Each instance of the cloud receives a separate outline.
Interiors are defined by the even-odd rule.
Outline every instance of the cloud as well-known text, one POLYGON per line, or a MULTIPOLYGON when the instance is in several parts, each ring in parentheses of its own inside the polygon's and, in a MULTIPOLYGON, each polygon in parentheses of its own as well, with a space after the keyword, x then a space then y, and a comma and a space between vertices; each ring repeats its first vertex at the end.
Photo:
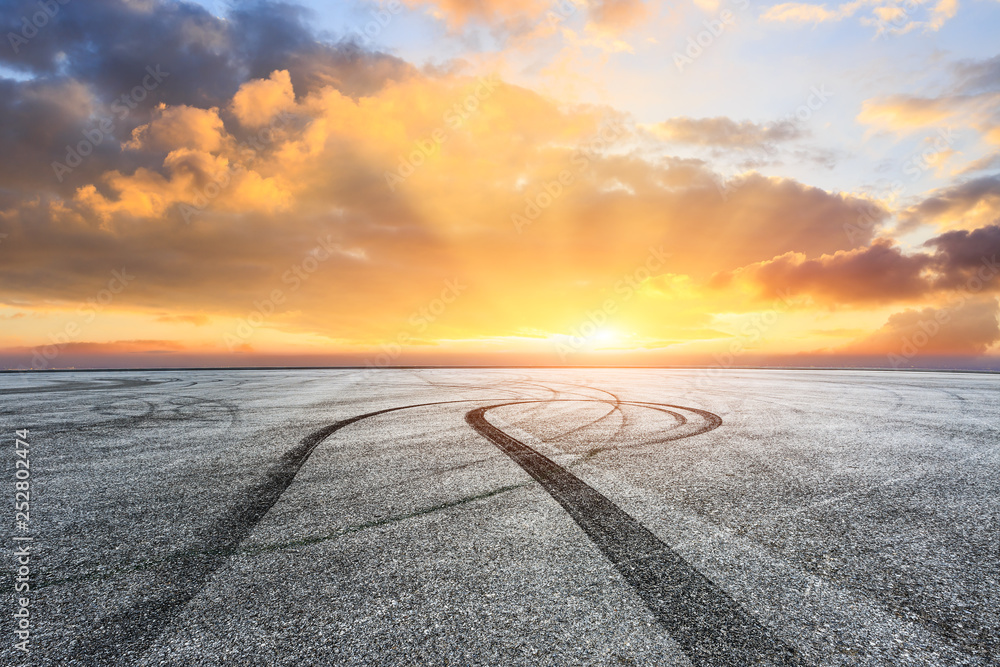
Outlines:
POLYGON ((651 247, 664 246, 675 254, 670 271, 696 278, 793 250, 814 255, 854 247, 841 228, 856 217, 857 200, 789 180, 750 174, 730 182, 724 197, 715 174, 697 161, 672 160, 662 164, 612 152, 616 139, 631 136, 627 125, 608 131, 597 108, 567 108, 523 88, 453 75, 421 75, 390 83, 376 93, 355 100, 328 86, 298 99, 292 117, 237 170, 239 122, 223 120, 223 127, 207 141, 191 128, 216 127, 214 106, 196 115, 189 106, 159 108, 131 151, 152 166, 109 170, 65 200, 45 198, 4 208, 0 228, 26 251, 0 269, 7 299, 60 302, 84 301, 100 290, 103 268, 135 267, 137 279, 115 302, 122 308, 198 310, 240 317, 274 289, 289 290, 286 281, 320 243, 358 250, 336 253, 293 293, 295 305, 272 318, 272 327, 354 340, 389 332, 416 304, 414 294, 434 294, 444 281, 462 275, 479 286, 480 296, 454 315, 455 335, 467 335, 488 319, 507 332, 534 321, 552 327, 588 305, 594 289, 611 288, 651 247), (520 236, 511 220, 539 204, 563 172, 572 180, 520 236), (591 287, 574 291, 558 276, 580 271, 585 266, 591 287), (512 296, 526 291, 555 306, 528 311, 512 296), (401 166, 413 172, 391 189, 386 174, 401 173, 401 166), (184 220, 184 206, 200 206, 194 219, 184 220), (397 275, 407 275, 406 289, 399 289, 397 275), (518 272, 511 274, 510 257, 517 257, 518 272), (326 308, 333 293, 338 307, 326 308))
POLYGON ((830 21, 837 21, 853 14, 853 10, 846 9, 834 10, 828 10, 825 5, 817 5, 806 3, 789 2, 771 6, 762 16, 762 20, 766 22, 793 23, 818 23, 830 21))
POLYGON ((958 0, 911 0, 905 4, 895 0, 851 0, 828 9, 826 4, 791 2, 774 5, 761 15, 761 20, 766 23, 807 23, 816 24, 841 21, 860 14, 860 25, 876 28, 876 34, 904 34, 921 29, 925 32, 934 32, 940 30, 948 20, 954 17, 958 9, 958 0))
MULTIPOLYGON (((666 246, 675 255, 666 271, 702 280, 714 272, 795 251, 815 255, 853 248, 871 237, 849 240, 842 225, 856 217, 857 199, 794 181, 751 173, 730 181, 722 192, 718 175, 700 161, 646 159, 619 150, 639 135, 627 117, 606 107, 566 105, 498 78, 467 76, 451 71, 417 70, 393 58, 323 42, 307 28, 305 14, 268 5, 242 5, 222 21, 195 7, 168 5, 155 29, 149 15, 151 4, 95 2, 94 13, 136 36, 137 58, 147 53, 143 38, 158 45, 162 68, 174 73, 106 137, 107 155, 79 166, 62 185, 43 170, 24 179, 16 196, 0 194, 0 230, 20 251, 0 267, 4 302, 71 307, 101 293, 109 270, 127 268, 137 276, 111 307, 153 321, 165 310, 213 313, 213 320, 243 317, 276 289, 288 303, 268 318, 268 330, 352 343, 396 335, 401 321, 440 291, 444 281, 459 278, 477 286, 477 294, 436 322, 435 337, 476 336, 488 321, 499 333, 519 331, 527 324, 556 331, 641 262, 650 247, 666 246), (519 235, 512 219, 532 215, 532 224, 519 235), (536 294, 537 304, 527 310, 519 294, 536 294), (588 279, 568 282, 563 276, 581 273, 588 279), (316 269, 302 280, 303 264, 316 269)), ((71 135, 85 116, 103 112, 114 101, 104 93, 134 86, 136 72, 117 57, 119 46, 87 13, 72 14, 81 33, 63 34, 76 59, 65 67, 58 84, 96 102, 79 112, 65 104, 71 135)), ((35 95, 55 106, 59 91, 38 92, 35 82, 8 82, 14 100, 35 95)), ((29 63, 39 77, 51 76, 44 39, 29 63)), ((35 149, 59 155, 60 135, 35 149)))
POLYGON ((911 309, 891 315, 880 329, 851 343, 838 352, 857 354, 891 354, 902 358, 911 359, 917 355, 979 355, 985 353, 990 346, 1000 340, 1000 322, 998 316, 1000 305, 995 298, 976 298, 958 301, 945 307, 927 307, 919 310, 911 309))
POLYGON ((964 166, 958 173, 961 175, 1000 168, 1000 153, 988 155, 973 161, 964 166))
MULTIPOLYGON (((605 106, 561 102, 494 76, 469 75, 463 68, 417 69, 395 58, 319 38, 302 10, 261 3, 240 5, 222 20, 193 5, 94 1, 91 14, 70 3, 62 7, 75 32, 52 23, 61 45, 40 33, 18 65, 30 78, 2 81, 0 146, 10 150, 0 204, 5 260, 0 265, 1 302, 31 314, 73 312, 106 291, 110 271, 126 269, 136 278, 107 305, 108 313, 150 327, 133 338, 159 340, 166 331, 215 338, 259 312, 268 311, 245 344, 267 352, 291 339, 342 349, 394 339, 410 326, 414 341, 473 341, 487 333, 497 341, 524 331, 565 332, 642 265, 652 247, 669 256, 622 313, 633 342, 683 338, 661 322, 667 316, 700 336, 714 331, 709 309, 742 308, 743 292, 701 289, 713 275, 730 275, 730 285, 765 292, 789 282, 824 303, 889 303, 952 290, 973 271, 968 249, 993 244, 992 231, 939 237, 921 253, 909 254, 872 236, 890 212, 874 207, 873 224, 851 239, 844 231, 867 200, 752 171, 726 181, 704 161, 663 156, 627 115, 605 106), (86 159, 60 182, 50 168, 106 114, 115 122, 86 159), (147 64, 171 75, 119 119, 111 106, 142 81, 147 64), (431 320, 422 316, 450 280, 465 284, 461 297, 431 320)), ((802 131, 789 123, 761 124, 724 118, 676 117, 658 127, 676 142, 726 149, 797 140, 802 131)), ((439 5, 459 17, 534 11, 531 3, 452 3, 439 5)), ((639 14, 635 3, 590 5, 590 19, 622 26, 639 14)))
POLYGON ((132 140, 124 147, 136 150, 172 150, 183 148, 208 152, 219 151, 225 139, 225 128, 217 108, 203 109, 182 105, 168 107, 162 105, 153 111, 150 122, 133 129, 132 140))
POLYGON ((549 14, 555 12, 560 16, 570 16, 579 12, 586 15, 589 24, 606 32, 618 32, 633 26, 648 15, 650 11, 649 3, 642 0, 524 0, 403 0, 404 5, 415 8, 427 7, 431 14, 446 22, 454 29, 462 28, 471 22, 477 21, 494 27, 524 32, 532 30, 536 24, 546 20, 549 14))
MULTIPOLYGON (((91 342, 85 341, 65 343, 59 346, 60 355, 83 357, 110 355, 122 355, 161 353, 173 353, 184 349, 183 345, 171 340, 119 340, 108 342, 91 342)), ((31 355, 34 350, 30 348, 26 348, 19 351, 23 354, 31 355)))
MULTIPOLYGON (((538 20, 552 7, 552 3, 546 0, 402 0, 407 7, 427 7, 433 15, 447 22, 453 27, 460 27, 473 20, 477 20, 492 24, 509 24, 516 21, 538 20)), ((576 4, 571 0, 566 0, 566 6, 576 12, 576 4)))
POLYGON ((155 318, 157 322, 174 323, 182 323, 191 324, 195 326, 204 326, 208 324, 210 320, 209 316, 202 314, 190 314, 188 315, 161 315, 155 318))
MULTIPOLYGON (((155 168, 160 157, 121 149, 134 140, 133 131, 159 118, 163 132, 171 119, 161 117, 166 106, 179 116, 178 106, 201 110, 226 109, 243 83, 264 79, 260 86, 287 85, 285 81, 267 83, 274 71, 285 71, 294 89, 303 94, 330 86, 349 96, 365 95, 380 88, 386 81, 403 79, 415 70, 393 56, 367 52, 352 44, 318 41, 310 28, 308 11, 293 5, 253 2, 234 7, 226 18, 218 18, 196 4, 182 2, 93 0, 60 4, 58 16, 18 51, 0 48, 0 64, 24 75, 26 80, 0 78, 0 151, 6 156, 0 169, 5 184, 32 189, 40 185, 69 198, 78 187, 95 181, 111 168, 130 173, 139 167, 155 168), (66 163, 68 154, 81 146, 90 154, 68 173, 54 171, 53 162, 66 163), (162 73, 162 80, 150 90, 141 88, 149 68, 162 73)), ((3 34, 20 31, 20 17, 39 11, 37 3, 24 1, 6 10, 0 20, 3 34)), ((280 93, 272 104, 282 105, 280 93)), ((192 120, 177 117, 175 123, 192 120)))
POLYGON ((954 118, 958 112, 957 105, 958 100, 951 98, 924 98, 905 95, 892 95, 882 98, 866 100, 857 118, 861 123, 899 131, 940 125, 954 118))
POLYGON ((726 117, 702 118, 677 117, 652 126, 653 133, 668 141, 705 146, 715 146, 729 148, 745 148, 754 147, 801 138, 804 133, 794 122, 782 121, 767 126, 747 121, 738 122, 726 117))
POLYGON ((267 124, 278 114, 291 109, 295 106, 295 96, 288 70, 274 70, 268 79, 251 80, 241 85, 232 100, 232 110, 241 124, 254 129, 267 124))
MULTIPOLYGON (((16 54, 12 49, 0 49, 0 63, 38 77, 65 77, 86 82, 99 100, 112 100, 139 84, 148 65, 173 73, 169 85, 162 86, 152 100, 144 100, 138 108, 149 109, 161 102, 209 108, 230 100, 240 84, 249 79, 266 79, 274 70, 288 70, 295 90, 304 93, 330 84, 350 95, 363 94, 380 86, 387 79, 404 75, 413 68, 394 57, 364 51, 354 45, 317 40, 311 25, 315 21, 311 11, 291 3, 258 1, 235 4, 224 18, 216 17, 197 3, 156 0, 90 0, 85 3, 70 2, 60 5, 59 15, 16 54)), ((20 30, 20 17, 39 11, 36 1, 23 0, 8 9, 0 20, 3 33, 20 30)))
POLYGON ((927 241, 924 245, 935 249, 935 263, 940 276, 938 284, 952 287, 965 286, 976 291, 1000 286, 1000 268, 997 264, 997 257, 1000 253, 1000 225, 995 224, 970 231, 962 230, 948 232, 927 241))
POLYGON ((775 295, 804 296, 822 304, 851 306, 910 302, 952 293, 968 294, 1000 288, 1000 266, 996 263, 1000 250, 1000 225, 991 225, 972 231, 952 231, 930 239, 923 246, 934 251, 906 254, 889 239, 877 239, 868 247, 834 253, 810 259, 802 253, 790 253, 714 276, 711 283, 717 288, 724 288, 736 283, 746 285, 762 299, 772 299, 775 295))
MULTIPOLYGON (((1000 146, 1000 57, 986 60, 961 61, 950 66, 953 82, 946 90, 932 96, 895 95, 866 100, 858 117, 859 122, 899 134, 934 129, 936 133, 926 140, 927 147, 907 160, 904 172, 918 175, 922 168, 940 167, 961 154, 954 146, 959 135, 969 128, 981 134, 980 145, 1000 146)), ((971 229, 992 223, 1000 214, 1000 182, 995 174, 988 174, 937 188, 922 201, 906 208, 899 214, 901 231, 910 230, 922 224, 934 224, 946 229, 971 229)), ((997 164, 996 151, 992 151, 952 170, 961 176, 990 169, 997 164)))
MULTIPOLYGON (((65 161, 70 146, 75 146, 85 139, 84 132, 92 127, 91 116, 97 112, 99 105, 91 89, 85 82, 60 77, 48 79, 21 81, 0 78, 0 151, 5 157, 0 162, 0 175, 6 187, 22 187, 33 188, 42 183, 58 189, 60 185, 52 166, 53 161, 65 161)), ((77 173, 82 179, 91 178, 120 160, 120 146, 112 140, 102 141, 92 146, 91 154, 77 173)))
POLYGON ((973 95, 959 94, 947 94, 937 97, 925 97, 897 95, 865 101, 856 119, 861 123, 900 134, 906 134, 920 129, 953 126, 970 126, 980 133, 987 143, 1000 145, 1000 114, 997 109, 1000 104, 1000 91, 990 91, 973 95))
POLYGON ((597 25, 615 30, 620 30, 631 27, 649 15, 650 11, 648 4, 640 0, 596 0, 590 10, 591 21, 597 25))
POLYGON ((1000 175, 993 174, 976 178, 938 189, 933 192, 919 203, 909 207, 900 213, 899 218, 904 226, 910 228, 923 224, 934 224, 946 229, 967 228, 974 228, 993 221, 1000 217, 1000 175))
POLYGON ((992 90, 1000 89, 1000 55, 984 60, 968 60, 957 63, 954 67, 956 77, 959 82, 959 86, 962 91, 971 94, 992 90))
POLYGON ((839 252, 810 260, 803 253, 788 253, 767 261, 750 265, 728 275, 716 277, 716 284, 724 284, 730 280, 750 282, 763 298, 773 298, 776 294, 806 295, 827 304, 850 303, 884 303, 918 298, 926 295, 929 285, 923 274, 934 262, 927 254, 905 255, 889 240, 878 240, 867 248, 839 252))
POLYGON ((861 123, 898 134, 907 134, 919 129, 951 127, 970 127, 977 131, 987 143, 1000 146, 1000 65, 995 58, 983 61, 966 61, 953 64, 950 68, 952 75, 952 84, 945 90, 936 95, 925 96, 896 94, 866 100, 856 119, 861 123))

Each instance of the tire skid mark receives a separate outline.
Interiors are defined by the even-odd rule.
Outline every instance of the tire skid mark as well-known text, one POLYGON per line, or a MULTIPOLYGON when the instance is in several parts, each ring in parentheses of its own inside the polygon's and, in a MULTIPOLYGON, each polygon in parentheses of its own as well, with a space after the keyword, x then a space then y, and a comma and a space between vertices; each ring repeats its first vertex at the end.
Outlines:
MULTIPOLYGON (((628 419, 625 411, 621 409, 622 402, 621 398, 616 394, 607 390, 582 384, 568 383, 563 381, 558 383, 576 387, 587 390, 600 392, 606 394, 612 398, 615 402, 606 401, 609 405, 613 405, 614 410, 620 415, 621 422, 615 432, 609 436, 601 446, 593 450, 584 458, 588 459, 601 452, 611 450, 617 448, 610 444, 616 441, 624 432, 628 423, 628 419)), ((604 420, 602 418, 590 424, 576 428, 553 439, 556 440, 593 425, 604 420)), ((610 413, 604 417, 610 416, 610 413)))
MULTIPOLYGON (((725 665, 739 666, 752 664, 795 665, 802 664, 792 649, 776 637, 732 598, 635 519, 602 494, 553 461, 490 424, 484 416, 487 411, 510 403, 472 409, 466 415, 466 421, 507 455, 540 484, 568 513, 638 594, 696 667, 725 665)), ((706 411, 693 410, 704 416, 712 415, 711 429, 721 424, 721 419, 706 411)))
MULTIPOLYGON (((623 427, 610 439, 602 445, 591 449, 585 454, 581 460, 585 462, 604 452, 613 451, 618 451, 624 448, 620 445, 610 444, 616 440, 619 433, 623 430, 624 424, 623 427)), ((716 425, 709 428, 704 426, 697 431, 688 433, 682 432, 681 433, 663 437, 656 441, 649 443, 648 446, 685 438, 700 434, 716 428, 716 425)), ((668 414, 675 418, 678 422, 676 427, 670 430, 680 429, 689 423, 687 418, 680 412, 652 407, 643 405, 644 407, 668 414)), ((631 449, 634 445, 625 447, 631 449)), ((621 415, 625 416, 623 410, 621 415)))
MULTIPOLYGON (((529 472, 571 515, 634 588, 696 665, 742 665, 766 659, 777 665, 799 664, 792 653, 725 593, 666 546, 647 529, 590 486, 539 453, 491 426, 482 415, 487 410, 501 406, 556 402, 611 402, 591 397, 584 399, 523 399, 472 410, 466 416, 466 421, 529 472)), ((317 446, 337 431, 368 418, 409 409, 461 403, 483 403, 483 398, 429 402, 382 409, 346 418, 310 433, 266 470, 261 481, 245 490, 223 515, 200 533, 199 548, 144 569, 152 577, 133 594, 134 603, 98 620, 93 629, 75 643, 74 652, 88 664, 121 664, 139 661, 195 595, 203 589, 214 572, 225 565, 284 492, 317 446)), ((707 420, 701 429, 660 440, 668 441, 704 433, 721 425, 721 419, 712 413, 694 408, 615 399, 617 405, 643 406, 677 415, 665 407, 697 413, 707 420)), ((413 517, 466 502, 468 498, 414 513, 413 517)), ((482 494, 483 499, 523 486, 519 484, 482 494)), ((329 539, 332 535, 303 540, 302 544, 329 539)), ((392 517, 389 522, 407 517, 392 517)))
POLYGON ((23 394, 30 394, 60 392, 80 392, 94 390, 103 390, 107 391, 119 389, 142 387, 152 387, 163 383, 168 380, 124 379, 114 379, 100 378, 92 381, 76 380, 57 380, 55 384, 33 387, 20 387, 8 389, 0 389, 0 396, 23 394))
MULTIPOLYGON (((230 550, 190 549, 168 555, 154 560, 120 564, 109 570, 102 570, 51 580, 42 580, 37 585, 38 589, 78 582, 112 578, 131 572, 138 572, 153 569, 164 564, 181 560, 206 553, 221 554, 228 556, 238 553, 255 553, 282 549, 286 546, 292 546, 305 544, 300 540, 287 543, 277 543, 260 548, 250 549, 238 548, 230 550)), ((371 527, 429 513, 509 491, 530 486, 530 482, 515 485, 487 492, 484 496, 477 495, 426 508, 419 509, 412 513, 398 515, 384 521, 371 522, 349 527, 318 537, 301 538, 309 544, 320 542, 371 527)), ((493 461, 492 457, 435 470, 410 478, 410 481, 430 478, 493 461)), ((578 460, 567 464, 571 468, 580 463, 584 462, 605 451, 622 449, 617 446, 589 452, 578 460)), ((648 444, 655 444, 689 437, 696 433, 664 438, 648 444)), ((566 402, 604 402, 599 399, 559 399, 566 402)), ((679 413, 662 410, 676 417, 682 425, 687 419, 679 413)), ((346 500, 354 496, 337 496, 329 498, 330 501, 346 500)), ((478 402, 477 398, 457 402, 478 402)), ((416 406, 406 406, 402 409, 416 406)))
POLYGON ((529 401, 538 404, 520 416, 523 420, 528 421, 532 415, 544 409, 547 403, 571 401, 575 399, 560 399, 559 395, 564 394, 582 397, 582 400, 605 403, 613 407, 608 413, 592 421, 559 434, 541 439, 544 441, 562 449, 556 442, 567 436, 598 424, 615 412, 619 412, 623 418, 623 424, 612 438, 616 437, 624 427, 624 413, 620 410, 621 401, 617 396, 605 390, 593 388, 578 384, 558 381, 550 384, 557 384, 582 389, 599 391, 611 396, 615 400, 600 399, 575 391, 562 391, 553 389, 549 386, 531 382, 520 382, 521 385, 535 388, 542 387, 553 393, 552 399, 548 400, 529 401))
POLYGON ((609 417, 617 412, 620 412, 620 406, 609 402, 610 408, 606 413, 580 426, 578 426, 546 439, 546 442, 554 443, 567 437, 594 426, 602 422, 609 417))
POLYGON ((477 402, 467 399, 400 406, 366 413, 336 422, 307 435, 298 445, 281 456, 264 474, 264 479, 246 490, 227 512, 201 533, 198 550, 150 569, 156 580, 137 593, 138 600, 127 607, 99 620, 87 635, 78 640, 75 652, 86 659, 87 664, 122 664, 122 660, 137 661, 197 593, 201 591, 213 573, 228 561, 230 557, 285 491, 310 455, 321 442, 342 428, 371 417, 402 410, 443 404, 477 402))
MULTIPOLYGON (((611 408, 608 412, 592 421, 564 432, 548 439, 547 442, 555 442, 562 439, 596 425, 602 422, 616 412, 622 417, 622 422, 617 429, 604 444, 613 440, 624 430, 625 420, 624 413, 621 408, 621 399, 616 395, 611 392, 606 390, 568 383, 561 382, 558 384, 564 384, 582 389, 597 391, 601 392, 610 396, 614 400, 602 399, 596 399, 609 405, 611 408)), ((577 392, 572 392, 576 395, 584 396, 589 399, 593 398, 577 392)))

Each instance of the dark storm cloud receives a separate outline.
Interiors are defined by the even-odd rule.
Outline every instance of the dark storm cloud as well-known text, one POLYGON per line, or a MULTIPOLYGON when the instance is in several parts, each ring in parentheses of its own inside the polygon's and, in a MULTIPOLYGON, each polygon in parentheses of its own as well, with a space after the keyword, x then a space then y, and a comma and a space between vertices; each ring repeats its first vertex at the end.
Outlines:
MULTIPOLYGON (((196 4, 181 2, 125 2, 121 0, 68 1, 27 43, 15 48, 0 49, 0 62, 40 77, 65 76, 86 82, 106 98, 128 90, 141 80, 147 65, 159 65, 175 77, 170 87, 164 87, 154 102, 210 107, 224 104, 245 80, 265 77, 276 68, 289 69, 296 91, 307 92, 319 85, 335 84, 344 94, 362 94, 377 86, 388 76, 403 74, 409 67, 395 58, 369 54, 352 45, 320 42, 308 24, 310 15, 307 9, 292 4, 259 2, 240 3, 222 20, 196 4)), ((35 2, 13 2, 3 11, 4 33, 20 33, 22 19, 39 10, 35 2)))
POLYGON ((1000 226, 991 225, 971 231, 948 232, 927 241, 924 245, 935 250, 933 254, 925 253, 906 254, 889 240, 879 238, 869 247, 808 259, 800 253, 788 253, 772 260, 751 265, 734 272, 718 274, 714 280, 716 285, 726 285, 733 277, 740 276, 755 284, 764 296, 776 293, 806 294, 820 301, 832 303, 887 303, 925 298, 935 293, 954 290, 976 293, 995 289, 1000 283, 1000 266, 996 263, 1000 250, 1000 226))
MULTIPOLYGON (((734 274, 748 277, 766 296, 777 293, 806 294, 818 300, 838 303, 887 302, 922 297, 929 289, 921 273, 932 264, 933 258, 924 254, 906 256, 888 240, 878 240, 869 247, 827 255, 814 259, 807 259, 800 253, 790 253, 739 270, 734 274)), ((715 282, 724 283, 721 275, 715 282)))
POLYGON ((288 4, 256 2, 238 5, 225 19, 213 16, 202 7, 188 3, 97 0, 44 3, 48 14, 36 0, 29 2, 4 2, 0 17, 5 44, 0 45, 0 63, 27 76, 28 80, 0 79, 0 151, 5 157, 0 173, 6 184, 29 190, 35 187, 68 195, 80 184, 94 182, 99 174, 114 168, 128 173, 140 166, 155 166, 155 158, 121 151, 134 128, 149 121, 150 111, 158 105, 225 106, 243 81, 267 77, 274 69, 288 69, 297 94, 304 94, 323 86, 333 86, 349 97, 376 91, 387 79, 405 76, 411 67, 395 58, 366 52, 351 43, 333 44, 319 41, 308 25, 308 10, 288 4), (79 144, 88 153, 70 173, 53 166, 53 161, 65 164, 79 144), (35 16, 42 10, 46 21, 35 16))
POLYGON ((1000 253, 1000 226, 995 224, 971 231, 963 230, 947 232, 926 242, 925 246, 936 248, 935 259, 938 270, 942 275, 940 283, 949 286, 953 286, 972 281, 977 277, 982 281, 984 288, 1000 284, 997 267, 997 258, 1000 253))

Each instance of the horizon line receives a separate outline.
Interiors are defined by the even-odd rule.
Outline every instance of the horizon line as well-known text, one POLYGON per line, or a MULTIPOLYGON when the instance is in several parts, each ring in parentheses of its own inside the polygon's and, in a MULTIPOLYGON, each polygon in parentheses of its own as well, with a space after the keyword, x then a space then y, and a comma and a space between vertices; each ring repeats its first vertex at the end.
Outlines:
POLYGON ((468 365, 437 365, 341 366, 336 365, 290 366, 210 366, 156 367, 117 367, 21 369, 0 369, 0 374, 27 373, 110 372, 231 371, 304 370, 478 370, 533 369, 549 370, 570 369, 658 370, 713 370, 722 371, 745 370, 840 371, 926 372, 945 373, 976 373, 1000 375, 1000 370, 986 369, 915 367, 899 368, 852 366, 739 366, 681 365, 468 365))

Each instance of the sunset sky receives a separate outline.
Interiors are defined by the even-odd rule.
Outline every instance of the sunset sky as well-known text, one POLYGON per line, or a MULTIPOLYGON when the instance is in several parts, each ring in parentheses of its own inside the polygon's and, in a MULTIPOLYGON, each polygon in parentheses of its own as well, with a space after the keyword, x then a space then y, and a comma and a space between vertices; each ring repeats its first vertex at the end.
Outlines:
POLYGON ((1000 367, 1000 3, 996 0, 869 0, 813 2, 582 0, 416 0, 287 4, 124 0, 3 1, 0 66, 0 368, 369 364, 822 365, 1000 367))

